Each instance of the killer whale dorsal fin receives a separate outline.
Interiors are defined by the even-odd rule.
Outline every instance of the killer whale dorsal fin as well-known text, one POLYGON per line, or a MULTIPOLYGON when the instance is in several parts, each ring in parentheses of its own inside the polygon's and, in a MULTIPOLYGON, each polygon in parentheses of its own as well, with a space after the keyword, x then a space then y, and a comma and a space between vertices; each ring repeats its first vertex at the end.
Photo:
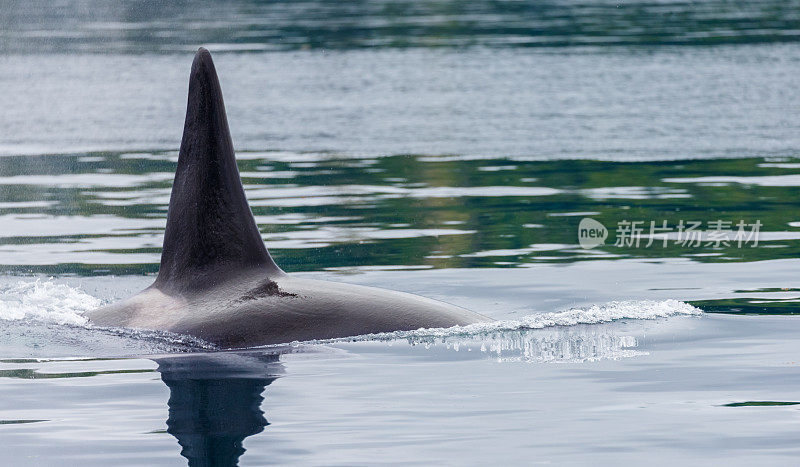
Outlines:
POLYGON ((170 200, 159 273, 154 286, 161 288, 188 289, 206 287, 220 279, 219 275, 235 269, 244 270, 258 268, 277 274, 283 273, 272 259, 264 244, 246 199, 236 162, 219 81, 210 53, 205 48, 199 48, 191 68, 186 116, 178 163, 170 200))

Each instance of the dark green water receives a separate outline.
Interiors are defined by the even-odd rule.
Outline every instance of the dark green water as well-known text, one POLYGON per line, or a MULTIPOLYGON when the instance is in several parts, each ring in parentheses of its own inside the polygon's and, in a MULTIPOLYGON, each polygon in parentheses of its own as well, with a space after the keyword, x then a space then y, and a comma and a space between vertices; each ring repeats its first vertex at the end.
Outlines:
POLYGON ((534 47, 631 45, 701 45, 794 42, 800 40, 800 4, 795 0, 711 1, 608 1, 554 0, 539 2, 524 2, 509 0, 484 2, 442 1, 285 1, 165 2, 154 0, 129 0, 111 3, 95 1, 63 2, 56 6, 42 1, 6 1, 6 13, 0 15, 5 32, 0 38, 0 50, 23 52, 100 50, 107 51, 173 51, 192 47, 199 42, 222 44, 228 49, 241 51, 268 50, 453 46, 534 47))
MULTIPOLYGON (((265 153, 241 153, 240 169, 254 213, 272 255, 289 271, 308 271, 365 266, 442 268, 517 267, 539 262, 568 262, 615 258, 688 258, 701 262, 745 262, 800 257, 800 219, 794 209, 800 196, 800 164, 794 159, 743 159, 624 163, 580 160, 530 161, 496 158, 478 159, 405 155, 376 158, 345 158, 332 154, 301 156, 302 163, 265 153), (674 236, 680 223, 701 222, 697 230, 714 230, 714 221, 724 221, 731 230, 727 244, 674 236), (582 218, 594 218, 610 230, 605 244, 591 250, 578 246, 578 224, 582 218), (641 221, 642 234, 640 242, 625 242, 624 221, 641 221), (739 221, 762 224, 757 232, 747 226, 749 242, 732 241, 739 221), (665 221, 673 237, 648 242, 651 220, 660 228, 665 221)), ((156 272, 174 165, 174 154, 123 154, 106 152, 63 156, 0 158, 0 194, 4 200, 0 212, 7 231, 1 239, 4 271, 61 274, 151 273, 156 272)))

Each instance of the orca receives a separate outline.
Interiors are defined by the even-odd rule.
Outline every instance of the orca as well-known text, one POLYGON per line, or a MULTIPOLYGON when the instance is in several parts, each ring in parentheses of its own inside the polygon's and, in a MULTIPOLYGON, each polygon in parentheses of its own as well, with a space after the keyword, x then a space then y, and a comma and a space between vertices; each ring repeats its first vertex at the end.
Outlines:
POLYGON ((191 68, 185 124, 168 211, 159 271, 153 284, 138 294, 88 313, 87 317, 94 325, 166 331, 194 336, 222 348, 242 348, 300 341, 332 339, 367 334, 427 328, 437 328, 491 321, 486 317, 453 305, 411 294, 336 282, 306 279, 285 273, 273 260, 265 246, 247 201, 238 170, 219 81, 210 53, 201 47, 196 54, 191 68))

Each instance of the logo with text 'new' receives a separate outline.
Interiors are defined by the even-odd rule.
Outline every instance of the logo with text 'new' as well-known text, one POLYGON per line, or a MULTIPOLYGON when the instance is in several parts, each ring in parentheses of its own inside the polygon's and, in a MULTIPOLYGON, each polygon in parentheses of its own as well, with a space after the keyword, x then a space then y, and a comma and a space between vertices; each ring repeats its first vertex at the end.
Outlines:
POLYGON ((588 218, 584 218, 579 222, 578 234, 578 238, 580 246, 585 249, 591 249, 603 244, 608 236, 608 231, 604 225, 594 219, 588 218))

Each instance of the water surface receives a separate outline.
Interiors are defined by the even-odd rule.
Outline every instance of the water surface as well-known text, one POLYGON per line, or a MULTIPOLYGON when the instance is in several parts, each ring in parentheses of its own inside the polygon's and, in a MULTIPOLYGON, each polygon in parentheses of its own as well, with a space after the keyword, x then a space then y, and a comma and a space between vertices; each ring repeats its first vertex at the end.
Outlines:
POLYGON ((793 464, 798 454, 797 337, 800 168, 799 21, 797 1, 751 2, 356 2, 93 2, 7 2, 0 11, 0 369, 0 438, 9 464, 245 465, 417 463, 692 464, 793 464), (499 321, 480 328, 419 331, 224 353, 186 336, 87 326, 84 312, 149 286, 158 264, 181 131, 191 53, 201 44, 211 48, 219 71, 245 189, 264 241, 279 264, 293 274, 413 292, 469 308, 499 321), (625 222, 661 225, 759 224, 758 241, 716 243, 708 232, 688 243, 671 232, 664 241, 624 242, 625 222), (605 243, 588 250, 579 244, 578 225, 588 217, 608 228, 605 243))

